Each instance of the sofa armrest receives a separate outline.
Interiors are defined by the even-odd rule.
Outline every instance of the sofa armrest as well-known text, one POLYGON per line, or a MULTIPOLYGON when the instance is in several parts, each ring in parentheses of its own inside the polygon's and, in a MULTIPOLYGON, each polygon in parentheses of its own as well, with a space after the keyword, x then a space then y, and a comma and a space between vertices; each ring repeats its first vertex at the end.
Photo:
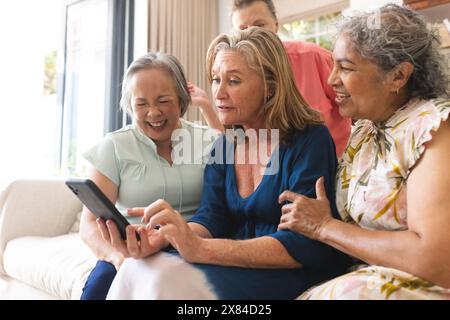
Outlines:
MULTIPOLYGON (((7 242, 13 239, 25 236, 39 236, 50 237, 68 233, 82 207, 81 203, 64 184, 64 180, 60 179, 47 180, 17 180, 11 183, 0 195, 0 262, 4 261, 3 260, 3 255, 7 242)), ((2 263, 0 263, 0 274, 3 272, 3 268, 2 263)))

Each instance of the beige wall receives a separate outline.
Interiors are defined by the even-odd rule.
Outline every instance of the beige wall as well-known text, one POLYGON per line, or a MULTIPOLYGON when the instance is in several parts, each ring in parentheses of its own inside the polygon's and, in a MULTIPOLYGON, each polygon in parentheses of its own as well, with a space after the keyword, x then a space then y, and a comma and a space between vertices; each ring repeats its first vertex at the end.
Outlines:
MULTIPOLYGON (((321 0, 273 0, 278 13, 278 17, 281 22, 317 15, 324 13, 338 11, 348 8, 352 10, 361 10, 374 9, 387 3, 392 2, 402 4, 403 0, 321 0)), ((232 3, 232 0, 218 0, 218 28, 219 32, 227 32, 231 27, 230 15, 232 3)))
POLYGON ((278 13, 278 17, 281 22, 286 21, 317 15, 327 12, 339 11, 345 8, 348 8, 350 4, 350 0, 316 0, 312 1, 286 0, 274 0, 275 5, 278 13))
MULTIPOLYGON (((192 82, 209 93, 209 86, 206 75, 206 53, 210 43, 214 39, 217 34, 217 0, 148 0, 148 49, 151 51, 161 51, 175 55, 183 66, 188 81, 192 82)), ((197 107, 193 106, 187 109, 186 118, 191 121, 201 120, 200 110, 197 107)))
MULTIPOLYGON (((278 17, 281 22, 288 20, 292 20, 296 18, 300 18, 305 16, 309 16, 326 11, 329 12, 342 10, 344 8, 348 7, 350 0, 317 0, 313 1, 309 0, 273 0, 277 11, 278 17)), ((231 20, 230 16, 233 0, 218 0, 218 10, 217 14, 218 18, 218 32, 228 32, 231 28, 231 20)))
POLYGON ((234 2, 231 0, 218 0, 217 12, 218 20, 218 32, 221 33, 228 32, 231 28, 231 16, 230 18, 232 3, 234 2))

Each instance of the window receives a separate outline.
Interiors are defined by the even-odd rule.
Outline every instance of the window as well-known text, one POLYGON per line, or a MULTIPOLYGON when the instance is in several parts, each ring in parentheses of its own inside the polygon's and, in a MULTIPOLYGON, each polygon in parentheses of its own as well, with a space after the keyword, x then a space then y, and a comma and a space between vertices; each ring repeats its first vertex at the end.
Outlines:
POLYGON ((72 174, 85 174, 85 168, 81 167, 81 154, 95 141, 100 140, 104 132, 104 114, 106 75, 108 0, 80 1, 67 7, 66 28, 66 42, 65 67, 63 87, 63 116, 61 152, 61 168, 63 173, 72 174))
POLYGON ((292 40, 296 39, 315 43, 326 49, 331 50, 332 45, 333 27, 336 22, 341 16, 341 12, 335 12, 310 18, 301 19, 282 24, 279 33, 280 37, 284 40, 292 40))
POLYGON ((0 1, 0 39, 2 39, 2 50, 0 50, 0 69, 2 73, 0 80, 1 95, 0 116, 0 188, 13 179, 49 176, 57 173, 58 114, 56 90, 57 82, 57 70, 58 46, 62 35, 61 20, 61 13, 63 9, 60 1, 48 0, 33 1, 29 0, 16 0, 12 1, 0 1))
POLYGON ((126 119, 119 110, 120 86, 124 70, 132 56, 124 54, 131 51, 132 37, 126 33, 127 23, 131 24, 130 14, 132 1, 114 0, 86 0, 82 1, 71 1, 66 8, 66 29, 64 57, 64 74, 59 94, 62 113, 59 154, 60 170, 63 175, 87 175, 87 165, 82 156, 85 151, 102 138, 105 133, 115 130, 122 126, 126 119))
POLYGON ((119 110, 120 84, 124 70, 132 59, 133 35, 133 27, 134 0, 80 0, 76 1, 34 0, 0 1, 0 37, 4 46, 0 53, 2 100, 0 104, 0 189, 11 180, 22 178, 47 177, 58 175, 85 175, 86 171, 80 155, 105 134, 122 126, 126 119, 119 110))

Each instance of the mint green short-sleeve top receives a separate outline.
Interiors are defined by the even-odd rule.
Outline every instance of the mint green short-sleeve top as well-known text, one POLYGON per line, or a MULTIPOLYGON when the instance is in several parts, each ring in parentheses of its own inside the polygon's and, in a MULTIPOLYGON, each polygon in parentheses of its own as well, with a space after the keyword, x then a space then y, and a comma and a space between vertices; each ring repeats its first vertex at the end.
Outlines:
POLYGON ((118 195, 116 206, 124 215, 130 223, 139 223, 140 217, 128 217, 125 212, 125 208, 138 207, 144 207, 159 199, 164 199, 174 208, 187 217, 193 214, 198 207, 203 185, 203 172, 212 144, 219 134, 208 127, 198 125, 180 118, 182 128, 177 130, 172 136, 172 166, 163 158, 158 155, 155 143, 140 130, 135 124, 129 125, 117 131, 107 134, 102 141, 83 154, 84 158, 97 170, 118 186, 118 195))

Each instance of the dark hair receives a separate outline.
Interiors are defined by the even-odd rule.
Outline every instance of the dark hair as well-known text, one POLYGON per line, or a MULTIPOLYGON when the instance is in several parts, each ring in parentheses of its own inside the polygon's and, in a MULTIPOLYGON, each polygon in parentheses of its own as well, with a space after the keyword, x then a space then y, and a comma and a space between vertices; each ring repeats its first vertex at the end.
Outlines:
POLYGON ((417 97, 427 99, 450 96, 449 79, 442 64, 445 59, 439 54, 438 48, 440 44, 439 38, 436 30, 428 29, 426 22, 418 13, 408 8, 392 4, 388 4, 370 13, 365 13, 342 20, 338 33, 347 36, 353 47, 361 56, 375 63, 382 72, 388 72, 403 62, 409 62, 415 66, 407 85, 411 97, 417 97))
POLYGON ((276 21, 278 21, 274 4, 272 0, 234 0, 233 2, 233 6, 232 11, 243 9, 251 5, 256 2, 261 2, 265 3, 271 13, 276 21))

